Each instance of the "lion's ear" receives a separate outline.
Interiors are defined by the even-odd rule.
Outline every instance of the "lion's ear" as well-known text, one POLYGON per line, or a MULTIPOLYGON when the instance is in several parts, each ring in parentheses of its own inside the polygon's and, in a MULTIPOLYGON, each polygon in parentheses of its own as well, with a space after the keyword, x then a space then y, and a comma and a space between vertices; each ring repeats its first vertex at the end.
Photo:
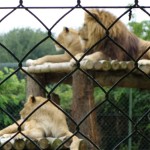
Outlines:
POLYGON ((29 100, 31 103, 35 103, 36 102, 36 98, 34 96, 30 96, 29 99, 29 100))
POLYGON ((63 30, 64 31, 67 33, 68 31, 69 33, 69 28, 68 27, 64 27, 63 30))

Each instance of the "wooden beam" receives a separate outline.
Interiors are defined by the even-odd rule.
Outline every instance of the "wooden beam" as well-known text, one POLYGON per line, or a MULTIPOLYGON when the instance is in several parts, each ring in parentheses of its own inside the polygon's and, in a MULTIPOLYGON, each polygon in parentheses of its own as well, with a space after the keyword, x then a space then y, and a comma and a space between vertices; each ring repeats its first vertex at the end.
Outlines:
MULTIPOLYGON (((105 87, 114 85, 119 80, 126 74, 127 74, 127 72, 122 70, 123 71, 117 70, 119 71, 91 71, 95 79, 96 80, 103 86, 105 86, 105 87)), ((143 74, 139 74, 131 73, 131 74, 127 76, 116 86, 120 87, 135 88, 150 89, 150 79, 146 76, 143 74)), ((68 73, 45 73, 44 76, 46 80, 47 84, 54 83, 56 83, 62 79, 68 73)), ((63 83, 72 85, 72 76, 69 76, 71 77, 65 79, 63 82, 63 83)), ((94 86, 97 86, 95 83, 94 86)))
POLYGON ((132 73, 128 75, 123 79, 121 79, 122 77, 126 75, 128 73, 125 71, 108 71, 106 72, 102 71, 98 71, 94 73, 94 77, 96 81, 97 80, 101 85, 106 87, 109 86, 113 86, 115 83, 117 87, 124 87, 131 88, 135 88, 150 89, 150 79, 146 76, 143 74, 136 74, 132 73), (121 80, 117 85, 116 83, 120 80, 120 78, 121 80))
MULTIPOLYGON (((78 123, 80 123, 88 113, 93 109, 95 105, 94 100, 94 88, 93 81, 88 78, 87 77, 85 74, 80 71, 76 71, 73 75, 73 83, 72 88, 73 86, 73 94, 72 111, 72 116, 74 120, 78 123)), ((96 115, 96 111, 94 111, 81 123, 79 127, 81 132, 90 139, 96 144, 98 145, 100 141, 100 138, 97 126, 96 115)), ((89 145, 90 149, 94 149, 93 145, 89 145)))
MULTIPOLYGON (((46 94, 43 88, 41 88, 39 84, 29 76, 25 77, 27 78, 26 93, 27 98, 29 95, 40 96, 41 96, 45 97, 45 93, 46 94)), ((31 74, 31 76, 35 79, 44 87, 45 87, 47 83, 46 82, 44 76, 44 74, 31 74)))

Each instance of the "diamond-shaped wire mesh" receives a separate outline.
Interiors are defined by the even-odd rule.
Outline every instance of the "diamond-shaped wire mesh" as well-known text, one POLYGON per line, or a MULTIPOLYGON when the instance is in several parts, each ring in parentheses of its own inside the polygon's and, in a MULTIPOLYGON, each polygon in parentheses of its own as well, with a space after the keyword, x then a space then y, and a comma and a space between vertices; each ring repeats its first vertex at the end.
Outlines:
MULTIPOLYGON (((82 6, 82 1, 78 0, 75 6, 70 7, 66 6, 61 7, 51 7, 45 6, 37 7, 25 6, 22 0, 20 0, 18 6, 14 7, 0 7, 0 9, 6 9, 11 10, 2 18, 0 18, 1 23, 11 15, 20 9, 24 10, 41 24, 47 32, 37 43, 25 53, 21 58, 5 44, 0 41, 0 48, 14 59, 18 63, 12 64, 6 64, 15 70, 10 71, 6 69, 4 71, 6 75, 1 78, 1 73, 0 76, 0 89, 6 89, 4 94, 0 92, 0 94, 7 95, 10 99, 14 100, 9 89, 6 85, 9 81, 13 87, 13 82, 17 82, 15 77, 22 72, 28 79, 38 85, 39 89, 47 95, 47 101, 42 104, 29 114, 29 116, 19 125, 16 121, 19 117, 19 112, 24 102, 24 101, 16 102, 19 108, 15 108, 16 106, 12 101, 4 103, 0 102, 0 109, 3 117, 1 120, 1 130, 5 126, 3 122, 7 117, 18 126, 18 131, 11 139, 1 144, 0 149, 5 146, 19 133, 23 134, 29 141, 35 145, 35 149, 42 149, 37 143, 37 142, 24 135, 21 131, 21 126, 41 107, 47 102, 51 103, 66 115, 67 120, 69 127, 73 132, 73 136, 76 135, 87 141, 89 148, 87 149, 96 150, 109 150, 113 149, 124 150, 129 149, 138 150, 146 150, 150 149, 150 113, 149 96, 148 91, 137 89, 118 88, 122 82, 129 82, 125 79, 130 78, 137 69, 147 80, 150 80, 150 76, 138 68, 137 62, 144 54, 142 54, 136 59, 132 56, 118 43, 109 35, 109 32, 118 21, 127 14, 129 14, 129 18, 131 18, 133 8, 140 9, 147 15, 150 16, 149 12, 144 7, 140 6, 136 0, 133 5, 124 7, 118 6, 102 7, 98 6, 95 8, 127 8, 107 29, 104 24, 95 18, 95 21, 100 24, 98 25, 103 27, 106 33, 104 37, 98 41, 89 49, 85 53, 83 57, 92 52, 93 49, 101 42, 107 38, 117 47, 118 47, 134 62, 134 66, 131 70, 126 72, 122 71, 111 72, 111 71, 99 73, 106 77, 99 81, 97 76, 100 75, 96 72, 88 71, 81 68, 81 60, 77 61, 72 53, 54 38, 52 31, 64 18, 75 10, 81 9, 93 17, 89 10, 90 7, 82 6), (58 74, 54 72, 54 73, 41 74, 38 78, 35 74, 30 73, 23 68, 24 62, 32 53, 36 52, 36 48, 48 40, 50 40, 56 43, 66 51, 77 62, 77 66, 72 70, 66 73, 58 74), (33 10, 36 9, 62 9, 62 8, 67 10, 50 28, 44 23, 43 19, 36 15, 33 10), (55 90, 63 100, 66 94, 70 94, 72 90, 77 91, 70 95, 69 107, 63 109, 50 99, 55 90), (95 104, 87 104, 86 99, 79 99, 76 108, 74 108, 76 104, 71 102, 72 96, 78 98, 78 86, 81 86, 84 90, 85 94, 82 98, 93 98, 91 93, 94 93, 95 104), (88 130, 92 130, 94 126, 96 131, 95 136, 88 135, 88 130), (70 79, 72 80, 73 75, 72 87, 63 84, 68 82, 71 86, 70 79), (114 76, 118 79, 112 82, 114 76), (93 127, 90 119, 93 118, 93 127), (73 82, 79 82, 76 86, 73 82), (81 110, 84 114, 79 114, 81 110), (89 89, 95 86, 97 88, 89 89), (139 102, 134 102, 135 100, 139 100, 139 102), (133 114, 131 116, 130 112, 131 110, 133 114), (143 100, 143 107, 142 105, 141 100, 143 100), (79 78, 83 76, 83 80, 79 78), (105 86, 102 83, 106 82, 105 86), (105 87, 107 84, 110 87, 105 87), (140 111, 138 114, 136 110, 140 111), (103 81, 101 80, 108 80, 109 81, 103 81), (141 91, 142 95, 139 95, 141 91), (92 106, 92 109, 88 106, 92 106), (80 110, 77 110, 78 106, 80 110), (87 83, 91 85, 86 85, 87 83)), ((19 86, 16 92, 25 92, 25 87, 19 86)), ((61 145, 55 148, 59 150, 68 141, 64 141, 61 145)), ((25 84, 24 81, 21 81, 21 84, 25 84)), ((126 84, 126 88, 130 84, 126 84)), ((138 76, 135 80, 138 80, 138 76)), ((148 48, 145 53, 149 50, 148 48)))

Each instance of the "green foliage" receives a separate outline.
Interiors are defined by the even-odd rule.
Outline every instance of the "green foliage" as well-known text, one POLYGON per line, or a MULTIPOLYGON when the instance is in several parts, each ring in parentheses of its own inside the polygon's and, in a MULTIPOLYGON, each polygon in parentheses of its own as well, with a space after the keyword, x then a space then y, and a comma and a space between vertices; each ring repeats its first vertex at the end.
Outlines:
POLYGON ((130 23, 129 24, 129 25, 131 29, 131 31, 137 35, 139 37, 145 40, 150 40, 150 29, 149 31, 150 27, 150 21, 144 21, 137 23, 139 22, 134 22, 134 21, 130 23))
MULTIPOLYGON (((16 55, 19 60, 21 60, 24 56, 26 54, 37 44, 46 37, 47 37, 47 33, 43 32, 40 30, 33 30, 29 28, 24 28, 20 29, 14 29, 11 31, 3 35, 0 35, 0 42, 10 50, 11 50, 14 55, 16 55)), ((29 55, 25 60, 31 58, 29 59, 34 59, 38 58, 47 54, 52 54, 56 53, 54 45, 51 39, 49 37, 48 39, 35 48, 29 55)), ((16 61, 13 56, 10 55, 4 48, 0 46, 0 54, 1 52, 0 61, 3 62, 16 62, 16 61)))
MULTIPOLYGON (((22 106, 22 102, 25 98, 25 81, 24 79, 20 80, 18 78, 14 73, 8 80, 4 82, 0 85, 0 108, 1 108, 8 112, 14 117, 16 118, 19 114, 20 109, 22 106)), ((0 122, 3 123, 1 126, 6 126, 11 123, 12 123, 12 121, 5 113, 1 111, 0 116, 0 122)), ((15 71, 12 69, 4 68, 4 72, 0 71, 0 80, 1 82, 5 79, 11 74, 15 71)))
MULTIPOLYGON (((138 122, 143 115, 148 111, 150 110, 150 94, 148 90, 146 90, 134 89, 133 92, 133 116, 134 121, 138 122)), ((146 21, 138 22, 132 21, 134 22, 129 23, 129 25, 133 33, 134 33, 139 37, 145 40, 150 40, 150 21, 146 21)), ((138 125, 138 129, 142 131, 142 133, 146 136, 150 135, 150 128, 148 116, 147 114, 138 125)), ((145 149, 149 147, 150 145, 150 143, 147 142, 140 136, 136 139, 135 144, 133 142, 134 148, 136 144, 136 148, 138 149, 145 149)))
POLYGON ((72 89, 70 85, 65 85, 61 84, 56 90, 56 93, 59 94, 61 100, 61 104, 62 108, 69 109, 70 109, 72 101, 72 89))
MULTIPOLYGON (((94 91, 94 94, 95 102, 103 101, 105 98, 105 94, 100 88, 96 87, 94 91)), ((105 90, 107 90, 106 87, 105 90)))
MULTIPOLYGON (((55 90, 54 92, 59 95, 61 101, 60 102, 61 107, 66 110, 69 110, 71 106, 72 100, 72 87, 70 85, 64 84, 60 84, 55 90)), ((47 88, 48 92, 49 91, 56 85, 49 85, 47 88)))
POLYGON ((150 110, 150 104, 149 106, 150 102, 150 92, 147 90, 134 90, 133 93, 133 97, 134 103, 133 101, 133 106, 134 110, 133 108, 135 114, 137 115, 135 116, 142 116, 142 114, 148 110, 149 108, 150 110))
MULTIPOLYGON (((132 89, 131 93, 131 89, 125 88, 114 88, 109 94, 109 96, 106 102, 101 105, 100 106, 97 111, 98 119, 99 117, 101 122, 106 122, 103 124, 101 124, 102 132, 104 132, 104 140, 105 142, 107 138, 113 138, 113 140, 108 140, 103 146, 104 149, 110 149, 110 145, 112 146, 116 145, 118 138, 119 140, 120 141, 128 135, 128 118, 127 118, 117 108, 121 109, 125 114, 129 116, 129 107, 130 103, 129 102, 131 99, 132 103, 132 117, 131 119, 136 123, 142 118, 142 119, 137 126, 137 129, 144 135, 148 137, 150 134, 149 115, 145 115, 143 119, 143 115, 150 110, 150 92, 147 90, 136 89, 132 89), (109 120, 107 120, 107 116, 111 116, 109 120), (114 105, 111 104, 113 103, 114 105), (116 107, 113 106, 115 105, 116 107)), ((136 135, 132 140, 132 149, 143 149, 149 146, 150 146, 148 142, 141 136, 137 134, 136 135)), ((96 88, 95 90, 96 97, 100 97, 96 100, 97 104, 98 104, 102 103, 106 98, 105 99, 105 94, 98 88, 96 88)), ((127 145, 127 141, 120 146, 119 150, 124 150, 128 149, 127 145)), ((105 90, 109 91, 109 88, 105 88, 105 90)), ((134 123, 133 126, 134 128, 134 123)))

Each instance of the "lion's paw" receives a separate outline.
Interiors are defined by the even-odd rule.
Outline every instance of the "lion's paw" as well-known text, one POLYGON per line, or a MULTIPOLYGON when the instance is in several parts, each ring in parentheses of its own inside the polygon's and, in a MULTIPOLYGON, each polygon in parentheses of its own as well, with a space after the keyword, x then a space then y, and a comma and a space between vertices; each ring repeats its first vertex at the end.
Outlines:
POLYGON ((26 62, 27 67, 28 66, 31 66, 36 65, 36 61, 31 59, 28 59, 26 62))
MULTIPOLYGON (((73 57, 70 61, 71 66, 75 66, 77 62, 76 60, 80 60, 81 58, 84 54, 85 53, 80 53, 76 55, 75 54, 76 61, 73 57)), ((83 57, 83 59, 84 59, 84 58, 83 57)))
POLYGON ((4 134, 0 137, 5 138, 10 138, 15 134, 4 134))
POLYGON ((19 133, 19 134, 15 136, 15 139, 19 140, 20 139, 25 139, 25 135, 24 137, 23 135, 19 133))

